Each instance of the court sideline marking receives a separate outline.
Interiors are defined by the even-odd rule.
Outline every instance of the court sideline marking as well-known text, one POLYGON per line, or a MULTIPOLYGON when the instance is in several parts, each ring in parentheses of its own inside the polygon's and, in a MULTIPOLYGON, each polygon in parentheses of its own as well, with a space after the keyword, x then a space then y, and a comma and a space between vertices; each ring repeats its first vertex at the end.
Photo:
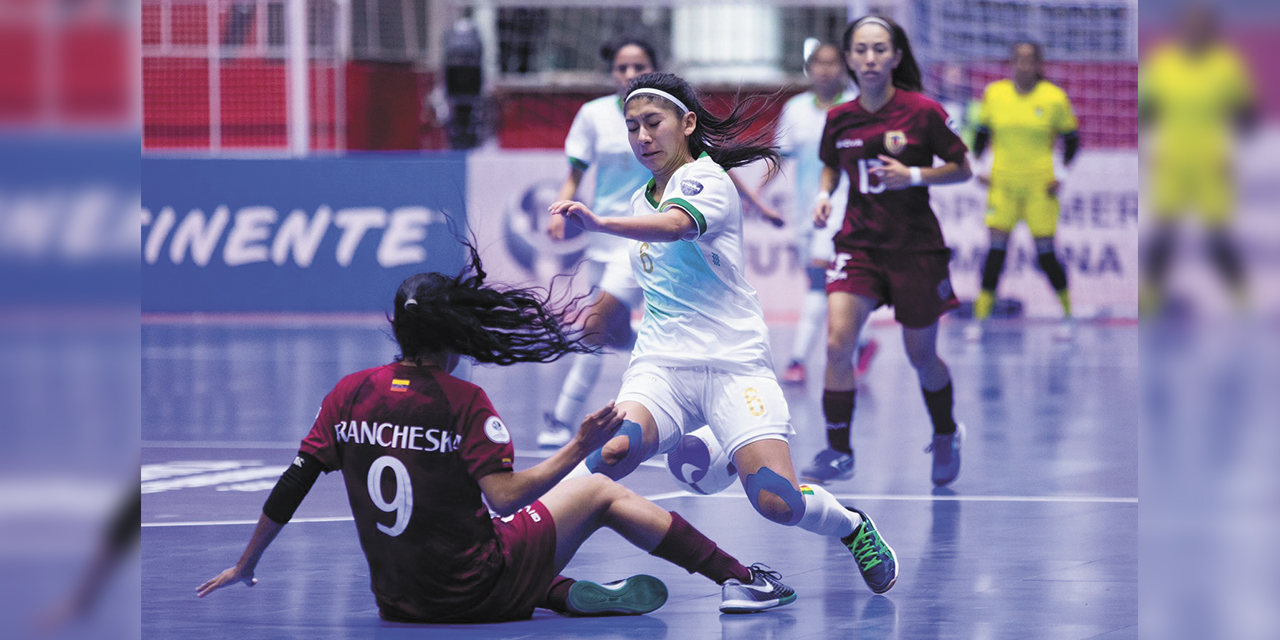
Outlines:
MULTIPOLYGON (((918 501, 991 502, 1064 503, 1097 504, 1138 504, 1138 497, 1079 496, 991 496, 933 495, 881 495, 859 494, 836 494, 836 498, 841 500, 918 501)), ((142 528, 243 525, 256 524, 258 520, 246 520, 142 523, 142 528)), ((654 502, 681 497, 732 499, 746 499, 745 494, 739 493, 719 494, 701 496, 681 491, 673 491, 644 497, 654 502)), ((326 517, 294 518, 289 523, 332 522, 353 521, 351 516, 326 517)))

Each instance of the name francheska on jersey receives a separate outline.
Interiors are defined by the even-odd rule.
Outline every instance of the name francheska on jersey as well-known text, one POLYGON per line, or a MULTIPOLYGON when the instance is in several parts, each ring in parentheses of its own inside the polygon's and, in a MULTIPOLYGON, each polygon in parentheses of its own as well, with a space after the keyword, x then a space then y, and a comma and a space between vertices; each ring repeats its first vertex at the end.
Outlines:
POLYGON ((394 425, 390 423, 382 423, 352 420, 339 422, 334 427, 337 438, 342 443, 368 444, 386 447, 428 452, 447 452, 457 450, 462 436, 450 430, 417 426, 394 425))

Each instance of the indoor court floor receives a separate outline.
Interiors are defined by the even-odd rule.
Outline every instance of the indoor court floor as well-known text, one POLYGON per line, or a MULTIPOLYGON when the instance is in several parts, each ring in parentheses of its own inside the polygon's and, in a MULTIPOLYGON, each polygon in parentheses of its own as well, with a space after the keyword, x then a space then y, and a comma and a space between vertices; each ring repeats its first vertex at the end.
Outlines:
MULTIPOLYGON (((767 563, 800 595, 791 606, 753 615, 720 615, 718 585, 648 555, 606 530, 591 538, 564 574, 603 582, 643 572, 662 578, 671 593, 665 607, 643 617, 577 619, 539 610, 530 621, 487 625, 404 625, 380 621, 340 477, 324 476, 261 560, 254 589, 236 585, 198 600, 194 588, 236 561, 252 531, 266 497, 309 428, 322 397, 346 374, 390 361, 396 350, 377 317, 268 317, 200 320, 143 319, 142 630, 145 637, 174 639, 521 638, 740 640, 856 638, 879 639, 1120 639, 1138 636, 1138 468, 1140 396, 1139 327, 1133 322, 1083 322, 1070 344, 1053 341, 1054 323, 1026 320, 993 321, 981 344, 963 340, 963 321, 943 321, 939 349, 954 379, 957 418, 968 426, 961 475, 949 489, 934 489, 929 479, 930 424, 896 324, 877 324, 869 330, 881 347, 858 393, 854 425, 855 477, 827 487, 842 503, 866 510, 897 554, 901 571, 895 588, 880 597, 867 590, 848 551, 837 541, 768 522, 754 512, 738 484, 713 497, 680 492, 658 457, 623 482, 684 517, 745 563, 767 563)), ((568 364, 475 367, 470 378, 485 389, 514 435, 520 469, 537 462, 534 434, 554 401, 568 364)), ((796 436, 791 445, 799 469, 826 443, 821 413, 821 354, 814 355, 808 386, 786 387, 796 436)), ((611 354, 587 408, 599 407, 616 394, 627 357, 611 354)), ((779 324, 772 335, 775 359, 785 360, 793 329, 779 324)))

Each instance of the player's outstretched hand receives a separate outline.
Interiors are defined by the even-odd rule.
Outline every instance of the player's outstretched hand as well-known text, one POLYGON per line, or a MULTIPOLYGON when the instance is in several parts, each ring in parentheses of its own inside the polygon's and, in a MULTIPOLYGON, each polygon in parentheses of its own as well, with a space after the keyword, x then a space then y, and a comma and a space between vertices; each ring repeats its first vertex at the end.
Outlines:
POLYGON ((565 239, 565 218, 562 216, 555 216, 553 215, 548 223, 547 233, 550 238, 557 241, 565 239))
POLYGON ((202 598, 212 592, 225 586, 239 582, 243 582, 250 587, 254 586, 257 582, 252 569, 246 570, 242 570, 238 565, 227 569, 214 578, 206 582, 197 588, 197 595, 202 598))
POLYGON ((563 216, 566 222, 575 224, 588 231, 596 231, 600 226, 600 220, 598 216, 582 203, 570 200, 564 200, 553 203, 549 208, 549 212, 554 216, 563 216))
POLYGON ((586 417, 581 424, 577 437, 584 450, 593 451, 602 447, 615 433, 621 425, 623 418, 622 414, 615 405, 614 401, 610 401, 606 406, 586 417))

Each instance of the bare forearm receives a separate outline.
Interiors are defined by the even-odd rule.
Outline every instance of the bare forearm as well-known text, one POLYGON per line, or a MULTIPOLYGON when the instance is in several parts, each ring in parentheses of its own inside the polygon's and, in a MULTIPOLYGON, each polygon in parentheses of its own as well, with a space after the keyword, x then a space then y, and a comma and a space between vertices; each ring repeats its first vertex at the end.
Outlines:
POLYGON ((840 170, 828 166, 824 166, 821 173, 820 180, 820 191, 823 193, 829 193, 833 192, 839 182, 840 176, 840 170))
POLYGON ((267 548, 282 529, 284 525, 274 521, 263 513, 260 517, 256 528, 237 565, 243 569, 253 570, 267 548))
POLYGON ((493 510, 503 516, 513 513, 535 501, 557 484, 576 466, 585 459, 589 452, 575 439, 540 463, 526 470, 507 474, 492 474, 481 479, 481 484, 493 510))
POLYGON ((938 185, 956 183, 965 181, 972 177, 972 171, 967 160, 962 163, 949 162, 939 167, 921 167, 921 177, 925 185, 938 185))
POLYGON ((561 187, 556 200, 573 200, 575 197, 580 186, 584 172, 573 166, 561 187))
POLYGON ((599 231, 613 235, 643 242, 674 242, 682 239, 690 233, 694 224, 692 218, 682 210, 669 209, 658 214, 636 217, 618 217, 602 218, 599 231))

